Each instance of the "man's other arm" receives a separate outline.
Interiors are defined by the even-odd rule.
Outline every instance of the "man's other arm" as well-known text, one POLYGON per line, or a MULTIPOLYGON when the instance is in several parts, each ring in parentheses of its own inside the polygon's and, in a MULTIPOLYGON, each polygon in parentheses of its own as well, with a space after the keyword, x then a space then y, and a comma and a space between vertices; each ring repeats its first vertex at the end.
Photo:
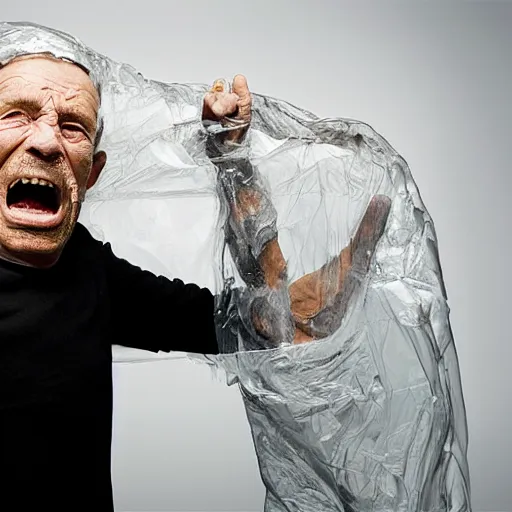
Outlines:
POLYGON ((163 276, 157 276, 151 272, 142 269, 114 255, 109 243, 102 246, 102 256, 105 263, 111 311, 112 343, 128 347, 156 352, 182 351, 203 354, 217 354, 218 350, 214 322, 214 297, 208 288, 201 288, 194 284, 186 284, 178 279, 171 280, 163 276))

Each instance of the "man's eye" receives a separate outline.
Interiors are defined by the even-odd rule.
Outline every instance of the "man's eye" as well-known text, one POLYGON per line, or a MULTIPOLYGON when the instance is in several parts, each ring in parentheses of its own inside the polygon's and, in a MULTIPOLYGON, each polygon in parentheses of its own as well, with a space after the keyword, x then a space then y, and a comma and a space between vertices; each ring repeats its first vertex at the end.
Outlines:
POLYGON ((12 111, 2 116, 2 120, 9 120, 7 119, 13 120, 17 120, 26 119, 27 115, 23 112, 19 111, 12 111))
POLYGON ((70 124, 66 124, 61 127, 62 134, 66 139, 74 141, 81 141, 87 139, 87 136, 84 129, 77 125, 70 124))

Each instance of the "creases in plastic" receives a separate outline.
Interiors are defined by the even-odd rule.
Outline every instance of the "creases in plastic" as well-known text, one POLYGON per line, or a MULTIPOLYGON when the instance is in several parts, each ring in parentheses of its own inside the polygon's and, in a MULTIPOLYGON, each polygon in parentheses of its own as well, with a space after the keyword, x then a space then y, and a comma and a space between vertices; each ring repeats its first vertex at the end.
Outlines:
MULTIPOLYGON (((130 66, 113 62, 65 34, 34 25, 0 23, 0 62, 19 54, 48 51, 84 66, 103 93, 101 112, 105 125, 100 147, 108 153, 108 165, 85 202, 80 220, 100 239, 110 241, 116 253, 153 272, 207 286, 217 294, 216 323, 222 355, 205 359, 226 372, 229 384, 237 384, 241 390, 267 495, 265 512, 378 511, 470 511, 466 415, 434 227, 405 160, 367 124, 347 119, 321 119, 281 100, 254 94, 253 117, 243 154, 212 163, 208 153, 212 134, 201 121, 202 100, 208 86, 167 84, 146 80, 130 66), (357 254, 360 229, 374 197, 390 199, 384 225, 369 253, 357 254), (273 269, 261 255, 272 241, 287 270, 273 292, 267 283, 273 269), (249 198, 265 198, 266 206, 243 224, 229 224, 233 206, 245 207, 249 198), (232 168, 240 173, 248 161, 261 195, 256 197, 253 184, 240 196, 240 184, 226 173, 232 168), (282 329, 287 321, 313 342, 293 343, 282 329), (264 273, 250 281, 250 261, 264 273), (345 256, 353 265, 342 265, 345 256)), ((148 360, 139 353, 127 353, 122 360, 148 360)))

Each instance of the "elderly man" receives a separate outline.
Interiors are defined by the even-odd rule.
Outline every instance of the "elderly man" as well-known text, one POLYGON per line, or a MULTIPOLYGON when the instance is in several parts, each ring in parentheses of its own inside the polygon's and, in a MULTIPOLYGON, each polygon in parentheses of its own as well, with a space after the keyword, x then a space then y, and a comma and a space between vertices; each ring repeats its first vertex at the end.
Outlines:
MULTIPOLYGON (((2 465, 2 500, 7 511, 48 507, 52 510, 113 510, 110 467, 112 411, 112 343, 153 351, 218 352, 214 323, 214 298, 208 289, 156 276, 114 256, 109 244, 98 243, 77 220, 87 190, 94 185, 106 163, 106 153, 95 150, 101 131, 98 126, 99 94, 84 68, 44 53, 14 58, 0 69, 0 352, 0 449, 2 465), (162 336, 170 322, 173 326, 172 338, 162 336)), ((267 223, 266 238, 258 241, 261 251, 252 257, 247 250, 262 229, 244 230, 248 222, 259 227, 272 209, 254 169, 244 160, 230 162, 228 149, 219 165, 221 188, 230 211, 226 235, 236 263, 252 294, 247 300, 249 320, 263 348, 285 342, 309 341, 328 335, 339 323, 340 314, 324 313, 344 302, 350 289, 343 283, 348 269, 355 265, 365 271, 385 223, 390 202, 378 197, 372 202, 351 245, 333 262, 287 287, 285 262, 277 242, 274 222, 267 223), (327 293, 321 285, 334 266, 337 270, 337 285, 327 293), (233 165, 239 173, 225 172, 233 165)), ((243 142, 251 114, 251 97, 244 77, 236 76, 231 92, 216 84, 204 99, 203 120, 232 124, 234 128, 219 143, 227 149, 243 142)), ((212 159, 219 157, 212 149, 212 159)))
MULTIPOLYGON (((112 510, 110 463, 112 401, 111 344, 137 340, 137 348, 151 350, 184 350, 200 353, 217 353, 213 322, 213 297, 208 290, 176 280, 172 282, 143 271, 115 257, 109 246, 97 243, 77 221, 86 190, 94 184, 107 161, 104 152, 94 152, 97 132, 98 93, 87 75, 80 67, 48 56, 35 55, 16 58, 0 70, 0 294, 1 384, 0 413, 2 476, 2 500, 12 497, 14 509, 25 510, 35 505, 48 506, 53 510, 112 510), (178 319, 172 340, 166 339, 160 334, 171 317, 178 319)), ((216 112, 225 115, 217 100, 211 104, 216 112)))

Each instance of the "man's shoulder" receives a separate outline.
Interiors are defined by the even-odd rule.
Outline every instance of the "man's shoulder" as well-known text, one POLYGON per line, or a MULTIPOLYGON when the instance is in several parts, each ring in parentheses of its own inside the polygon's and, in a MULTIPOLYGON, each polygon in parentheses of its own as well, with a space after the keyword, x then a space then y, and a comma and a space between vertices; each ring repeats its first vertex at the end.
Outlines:
POLYGON ((81 223, 77 222, 75 226, 72 234, 70 240, 70 242, 81 244, 86 244, 90 246, 98 246, 103 244, 93 237, 89 230, 81 223))
POLYGON ((66 247, 66 251, 70 256, 79 257, 79 259, 87 258, 87 256, 91 256, 97 259, 103 252, 103 248, 104 246, 102 242, 94 238, 88 229, 83 224, 77 223, 76 224, 66 247))
POLYGON ((77 222, 68 244, 68 255, 73 257, 81 261, 87 260, 88 263, 94 262, 95 265, 102 261, 109 269, 120 264, 125 265, 129 262, 119 258, 115 255, 109 242, 103 241, 95 238, 86 226, 77 222))

